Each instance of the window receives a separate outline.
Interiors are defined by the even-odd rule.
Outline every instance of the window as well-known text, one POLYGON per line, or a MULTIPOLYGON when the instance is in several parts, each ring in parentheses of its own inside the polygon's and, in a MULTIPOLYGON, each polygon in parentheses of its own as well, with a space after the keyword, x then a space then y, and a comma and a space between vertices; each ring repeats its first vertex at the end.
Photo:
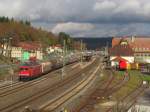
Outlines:
POLYGON ((24 71, 29 69, 28 68, 20 68, 20 71, 24 71))
POLYGON ((136 46, 135 51, 138 51, 138 48, 136 46))
POLYGON ((142 57, 142 55, 143 54, 139 53, 139 56, 142 57))
POLYGON ((145 48, 143 48, 143 51, 145 51, 145 48))
POLYGON ((149 55, 147 52, 146 54, 147 58, 149 55))

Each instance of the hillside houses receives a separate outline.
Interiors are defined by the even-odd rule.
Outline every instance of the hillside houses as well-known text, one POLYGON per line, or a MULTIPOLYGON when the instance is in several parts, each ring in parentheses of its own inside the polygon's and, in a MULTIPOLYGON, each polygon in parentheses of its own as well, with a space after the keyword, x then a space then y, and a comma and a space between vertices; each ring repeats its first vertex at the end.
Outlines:
POLYGON ((35 43, 31 42, 20 42, 14 46, 10 46, 10 45, 6 43, 2 45, 1 50, 1 54, 7 57, 9 57, 13 59, 22 60, 26 60, 30 58, 31 57, 35 57, 40 60, 44 57, 42 56, 43 54, 41 50, 42 50, 40 44, 35 43))
POLYGON ((6 43, 2 45, 1 46, 0 50, 1 55, 3 55, 7 57, 11 57, 10 58, 19 60, 23 61, 27 60, 31 57, 35 57, 39 60, 42 60, 44 57, 45 56, 48 54, 55 52, 60 53, 62 53, 63 50, 61 49, 63 49, 61 45, 58 45, 50 46, 46 48, 45 47, 45 51, 43 48, 41 44, 40 43, 32 42, 20 42, 14 46, 11 46, 6 43))
POLYGON ((46 47, 46 52, 49 54, 54 52, 61 53, 63 52, 63 49, 61 45, 59 44, 51 46, 50 45, 47 49, 46 47))

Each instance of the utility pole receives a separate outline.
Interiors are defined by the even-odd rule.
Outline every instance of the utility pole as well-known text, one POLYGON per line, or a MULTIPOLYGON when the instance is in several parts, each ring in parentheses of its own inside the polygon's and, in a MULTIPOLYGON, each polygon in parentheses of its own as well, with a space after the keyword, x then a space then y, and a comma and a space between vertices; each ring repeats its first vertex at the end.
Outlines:
POLYGON ((80 50, 81 55, 80 59, 81 58, 80 62, 81 60, 81 67, 83 63, 83 43, 81 39, 80 44, 80 48, 81 52, 80 50))
POLYGON ((3 46, 2 50, 3 48, 2 53, 3 56, 8 56, 6 55, 7 53, 7 48, 6 44, 7 46, 6 42, 7 44, 7 40, 4 36, 2 40, 3 40, 3 41, 2 45, 3 43, 2 47, 3 46))
POLYGON ((109 43, 107 41, 105 49, 105 56, 108 56, 108 51, 109 43))
POLYGON ((1 50, 0 55, 3 55, 3 38, 1 36, 0 39, 1 37, 0 42, 1 47, 0 50, 1 50))
POLYGON ((8 43, 9 49, 9 58, 11 58, 11 53, 12 49, 11 42, 12 38, 10 36, 8 41, 10 42, 8 43))
POLYGON ((63 76, 65 75, 65 67, 66 61, 65 63, 66 59, 65 60, 66 56, 66 41, 64 39, 63 44, 63 61, 62 74, 62 78, 63 80, 63 76))

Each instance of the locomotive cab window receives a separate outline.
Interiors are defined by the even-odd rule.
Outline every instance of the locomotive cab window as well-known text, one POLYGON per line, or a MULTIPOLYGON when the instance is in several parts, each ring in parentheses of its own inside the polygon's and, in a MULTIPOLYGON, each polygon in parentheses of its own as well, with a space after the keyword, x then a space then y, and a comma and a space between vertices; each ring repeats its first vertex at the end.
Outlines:
POLYGON ((24 71, 29 69, 28 68, 20 68, 20 71, 24 71))

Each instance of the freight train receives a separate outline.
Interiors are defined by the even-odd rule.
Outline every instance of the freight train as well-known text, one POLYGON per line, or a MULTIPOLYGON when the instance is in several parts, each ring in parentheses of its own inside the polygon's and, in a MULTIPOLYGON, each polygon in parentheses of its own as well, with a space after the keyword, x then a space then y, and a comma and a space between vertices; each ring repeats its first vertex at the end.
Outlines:
POLYGON ((64 62, 61 58, 57 59, 50 60, 46 62, 38 62, 34 59, 30 59, 29 61, 23 63, 19 68, 20 69, 19 72, 19 79, 20 81, 33 79, 43 75, 51 71, 62 67, 63 66, 63 62, 64 63, 66 64, 64 65, 71 64, 78 61, 80 59, 77 57, 70 57, 64 62))
POLYGON ((148 74, 150 74, 150 64, 146 63, 148 64, 140 64, 140 69, 141 73, 148 74))
POLYGON ((91 52, 85 52, 82 56, 83 61, 88 62, 90 61, 93 55, 91 52))
POLYGON ((120 60, 118 69, 121 70, 138 70, 139 68, 139 67, 138 63, 129 63, 125 61, 121 61, 120 60))

